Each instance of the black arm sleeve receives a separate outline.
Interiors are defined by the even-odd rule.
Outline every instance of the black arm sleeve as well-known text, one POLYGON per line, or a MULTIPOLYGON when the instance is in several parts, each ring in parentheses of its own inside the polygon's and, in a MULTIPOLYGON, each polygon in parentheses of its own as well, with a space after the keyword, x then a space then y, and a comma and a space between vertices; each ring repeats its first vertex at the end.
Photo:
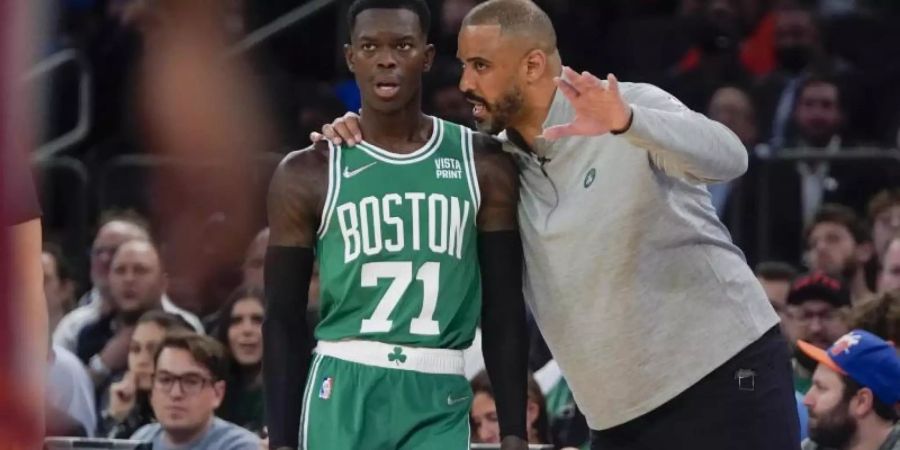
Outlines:
POLYGON ((502 437, 517 436, 526 440, 527 373, 528 339, 522 286, 523 268, 522 244, 518 231, 497 231, 479 233, 479 254, 483 287, 482 322, 482 347, 485 363, 493 388, 497 413, 502 437))
POLYGON ((314 258, 313 252, 310 248, 273 246, 267 249, 265 269, 266 312, 263 327, 264 352, 263 357, 263 379, 265 388, 266 418, 271 448, 288 447, 297 448, 303 390, 309 367, 311 349, 307 331, 306 312, 308 293, 314 258))

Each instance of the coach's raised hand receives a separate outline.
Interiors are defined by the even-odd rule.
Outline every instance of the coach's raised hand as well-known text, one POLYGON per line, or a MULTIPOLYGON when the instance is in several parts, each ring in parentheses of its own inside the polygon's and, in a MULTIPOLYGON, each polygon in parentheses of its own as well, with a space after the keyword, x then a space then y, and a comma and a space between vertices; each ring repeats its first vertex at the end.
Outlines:
POLYGON ((630 106, 624 102, 619 90, 618 81, 614 75, 609 74, 606 80, 602 80, 585 71, 580 74, 568 67, 564 67, 562 76, 554 79, 558 87, 569 100, 575 111, 575 117, 573 121, 567 124, 553 126, 543 130, 542 136, 546 139, 552 140, 570 136, 587 136, 598 135, 610 132, 625 132, 630 125, 632 113, 630 106))
POLYGON ((345 115, 334 120, 331 124, 327 124, 322 127, 322 132, 311 132, 310 139, 313 143, 326 139, 336 145, 340 145, 343 141, 349 146, 355 145, 362 141, 362 136, 361 129, 359 125, 359 115, 353 112, 347 112, 345 115))

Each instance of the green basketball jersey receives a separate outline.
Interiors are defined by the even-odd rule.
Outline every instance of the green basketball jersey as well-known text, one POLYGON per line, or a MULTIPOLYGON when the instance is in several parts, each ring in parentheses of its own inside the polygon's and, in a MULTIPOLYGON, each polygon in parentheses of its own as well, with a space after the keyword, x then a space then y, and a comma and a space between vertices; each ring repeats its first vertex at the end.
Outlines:
POLYGON ((321 320, 315 331, 316 338, 322 340, 361 339, 421 347, 463 349, 471 344, 481 308, 481 287, 477 248, 476 219, 480 197, 472 154, 472 130, 434 117, 432 137, 423 147, 410 154, 396 154, 364 142, 353 147, 331 146, 328 193, 317 240, 316 253, 319 265, 321 320))

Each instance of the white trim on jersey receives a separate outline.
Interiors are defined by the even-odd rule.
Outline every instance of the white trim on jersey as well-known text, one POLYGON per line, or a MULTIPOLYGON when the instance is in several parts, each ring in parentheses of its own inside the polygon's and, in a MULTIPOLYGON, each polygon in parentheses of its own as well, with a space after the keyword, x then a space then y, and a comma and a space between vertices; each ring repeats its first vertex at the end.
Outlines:
POLYGON ((433 123, 433 128, 431 136, 429 140, 426 144, 410 154, 399 154, 383 149, 365 141, 359 143, 355 146, 377 160, 388 164, 399 165, 411 164, 419 162, 431 156, 440 146, 442 142, 444 130, 444 125, 442 120, 432 117, 433 123))
POLYGON ((469 191, 473 201, 474 209, 476 213, 480 210, 480 188, 478 181, 474 160, 473 135, 473 131, 466 127, 460 125, 461 135, 461 145, 463 157, 463 162, 467 175, 469 191))
POLYGON ((328 228, 332 214, 337 202, 339 196, 341 177, 340 169, 341 167, 341 148, 332 144, 329 142, 329 183, 328 191, 324 205, 319 229, 317 231, 317 236, 320 240, 328 228))
POLYGON ((300 440, 301 450, 308 450, 308 432, 310 403, 312 398, 312 395, 316 388, 316 380, 318 377, 318 371, 322 358, 320 355, 315 355, 307 381, 305 396, 302 407, 302 415, 303 413, 300 440))

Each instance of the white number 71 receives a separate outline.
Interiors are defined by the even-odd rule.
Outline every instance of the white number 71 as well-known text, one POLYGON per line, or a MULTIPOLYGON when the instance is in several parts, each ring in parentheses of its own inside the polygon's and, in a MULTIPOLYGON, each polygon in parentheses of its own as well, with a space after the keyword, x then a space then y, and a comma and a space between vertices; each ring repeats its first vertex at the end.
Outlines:
MULTIPOLYGON (((379 279, 386 278, 394 279, 377 305, 371 317, 362 321, 360 333, 383 333, 388 332, 392 329, 393 321, 388 318, 397 306, 401 297, 408 288, 412 281, 413 262, 373 262, 363 264, 361 271, 361 286, 366 287, 377 287, 379 279)), ((439 288, 439 273, 440 265, 436 262, 426 262, 419 269, 415 278, 423 283, 423 302, 422 309, 418 317, 412 319, 410 326, 410 333, 420 335, 440 335, 439 323, 432 319, 435 311, 439 288)))

